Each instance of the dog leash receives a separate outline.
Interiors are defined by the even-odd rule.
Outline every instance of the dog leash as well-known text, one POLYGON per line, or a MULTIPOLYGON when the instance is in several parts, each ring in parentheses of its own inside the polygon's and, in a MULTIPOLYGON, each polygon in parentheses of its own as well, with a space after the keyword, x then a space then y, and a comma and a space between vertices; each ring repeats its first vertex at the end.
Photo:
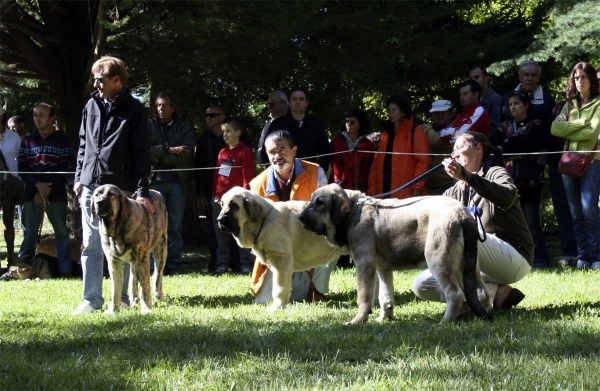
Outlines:
POLYGON ((443 163, 441 163, 436 166, 430 169, 424 173, 405 184, 391 191, 370 197, 373 198, 378 198, 387 196, 403 190, 421 181, 426 179, 444 167, 443 163))

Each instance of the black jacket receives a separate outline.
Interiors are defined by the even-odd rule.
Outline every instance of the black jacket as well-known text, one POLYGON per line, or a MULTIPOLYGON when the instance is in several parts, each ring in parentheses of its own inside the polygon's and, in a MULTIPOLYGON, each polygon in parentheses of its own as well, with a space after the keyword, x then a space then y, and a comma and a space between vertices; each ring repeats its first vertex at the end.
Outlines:
POLYGON ((295 120, 289 112, 286 115, 271 121, 266 124, 261 135, 257 157, 259 164, 265 164, 269 163, 268 157, 264 146, 264 142, 269 134, 278 130, 287 130, 292 134, 296 142, 297 150, 296 158, 306 160, 318 164, 326 173, 328 170, 331 156, 320 156, 318 159, 313 156, 322 155, 328 155, 331 151, 327 133, 324 126, 320 120, 313 116, 307 115, 301 121, 295 120), (305 158, 312 157, 309 159, 305 158))
POLYGON ((150 136, 148 128, 148 113, 141 103, 131 96, 128 88, 124 87, 122 91, 116 98, 109 112, 105 112, 104 103, 97 92, 92 93, 91 97, 83 111, 81 127, 79 133, 80 142, 77 157, 77 165, 75 181, 87 186, 93 185, 112 184, 117 186, 124 191, 137 192, 138 196, 149 197, 149 186, 148 179, 150 172, 150 136))

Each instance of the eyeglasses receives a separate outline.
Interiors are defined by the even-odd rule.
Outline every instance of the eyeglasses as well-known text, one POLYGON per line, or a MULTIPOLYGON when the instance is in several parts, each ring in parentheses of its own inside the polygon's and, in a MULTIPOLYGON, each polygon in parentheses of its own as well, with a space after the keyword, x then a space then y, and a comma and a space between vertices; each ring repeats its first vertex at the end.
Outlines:
POLYGON ((224 114, 218 113, 206 113, 205 116, 205 118, 214 118, 222 115, 224 114))
POLYGON ((355 120, 350 120, 346 119, 345 122, 345 124, 350 125, 354 125, 358 122, 355 120))
POLYGON ((476 147, 476 145, 462 145, 458 146, 454 146, 456 147, 453 149, 452 155, 456 154, 461 151, 466 149, 470 149, 471 148, 476 147))
POLYGON ((98 83, 100 83, 101 84, 105 78, 108 78, 112 76, 108 75, 102 75, 104 76, 97 78, 99 77, 94 77, 93 80, 93 84, 98 83))

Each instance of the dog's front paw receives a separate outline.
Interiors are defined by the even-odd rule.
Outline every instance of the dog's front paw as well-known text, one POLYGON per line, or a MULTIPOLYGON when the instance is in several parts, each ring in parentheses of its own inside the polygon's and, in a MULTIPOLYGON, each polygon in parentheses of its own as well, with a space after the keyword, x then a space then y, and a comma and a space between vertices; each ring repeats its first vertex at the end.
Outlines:
POLYGON ((115 304, 112 304, 108 306, 108 307, 104 312, 104 314, 111 315, 117 314, 118 310, 114 305, 115 304))
POLYGON ((360 324, 365 323, 368 319, 368 314, 362 315, 364 314, 358 314, 354 319, 349 322, 345 323, 345 325, 349 325, 360 324))
POLYGON ((144 315, 152 313, 152 309, 147 307, 142 307, 141 310, 141 314, 144 315))
POLYGON ((274 303, 267 307, 266 311, 270 313, 272 313, 280 309, 281 307, 281 305, 277 303, 274 303))

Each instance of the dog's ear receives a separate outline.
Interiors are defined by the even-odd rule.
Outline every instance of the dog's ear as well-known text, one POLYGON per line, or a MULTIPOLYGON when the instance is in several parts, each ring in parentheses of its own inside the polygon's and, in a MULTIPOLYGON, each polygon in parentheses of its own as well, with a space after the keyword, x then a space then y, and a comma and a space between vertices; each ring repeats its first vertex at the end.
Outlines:
POLYGON ((93 219, 96 217, 97 213, 96 212, 95 201, 95 197, 93 194, 92 197, 90 199, 90 211, 92 219, 93 219))
POLYGON ((256 202, 253 198, 252 195, 245 195, 243 205, 245 210, 248 217, 252 219, 255 218, 258 213, 258 210, 256 202))
POLYGON ((349 204, 346 199, 333 194, 330 197, 330 212, 331 220, 334 225, 339 225, 345 221, 350 212, 350 208, 349 204))

